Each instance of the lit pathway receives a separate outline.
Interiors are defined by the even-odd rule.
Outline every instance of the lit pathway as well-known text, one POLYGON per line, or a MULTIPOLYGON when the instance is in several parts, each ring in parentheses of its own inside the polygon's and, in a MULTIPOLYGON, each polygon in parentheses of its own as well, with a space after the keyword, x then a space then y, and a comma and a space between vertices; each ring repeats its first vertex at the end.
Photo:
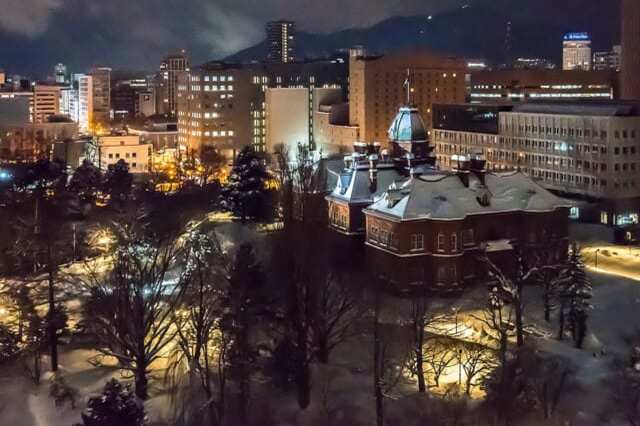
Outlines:
POLYGON ((596 246, 583 247, 582 251, 584 262, 590 270, 606 274, 618 276, 630 279, 636 281, 640 281, 640 249, 635 247, 614 245, 598 245, 596 246))

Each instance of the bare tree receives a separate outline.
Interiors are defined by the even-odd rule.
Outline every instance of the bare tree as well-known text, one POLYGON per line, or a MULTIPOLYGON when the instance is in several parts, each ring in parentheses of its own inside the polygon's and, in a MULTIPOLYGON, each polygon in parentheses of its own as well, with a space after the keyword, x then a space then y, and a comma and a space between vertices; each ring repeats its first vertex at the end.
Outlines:
POLYGON ((495 351, 485 346, 474 343, 466 342, 462 342, 456 352, 457 356, 457 360, 465 374, 465 394, 470 395, 472 386, 479 385, 478 380, 482 380, 483 376, 495 368, 495 351))
POLYGON ((429 339, 424 348, 424 362, 427 366, 433 378, 435 387, 440 387, 440 378, 445 371, 454 364, 457 352, 454 341, 448 337, 446 337, 429 339))
POLYGON ((421 394, 426 392, 427 384, 425 377, 424 367, 425 359, 424 349, 426 332, 425 329, 427 325, 432 319, 428 312, 428 302, 425 294, 423 294, 411 301, 411 323, 413 343, 413 351, 410 363, 410 368, 418 381, 418 390, 421 394))
POLYGON ((516 262, 517 271, 514 280, 509 277, 486 256, 481 257, 481 261, 487 266, 489 276, 494 279, 497 285, 496 289, 499 290, 499 297, 513 306, 516 330, 516 340, 518 346, 524 346, 524 328, 523 319, 525 307, 524 300, 524 289, 526 285, 538 271, 538 267, 528 267, 522 252, 518 252, 516 262))
POLYGON ((188 425, 191 420, 203 423, 201 413, 207 413, 209 422, 213 426, 219 426, 224 422, 227 356, 231 341, 229 334, 221 325, 224 299, 226 295, 226 260, 218 240, 198 231, 193 231, 186 238, 186 248, 183 262, 187 271, 188 280, 184 299, 179 310, 172 315, 177 333, 177 343, 172 349, 166 378, 176 389, 173 395, 183 399, 177 402, 181 405, 180 415, 188 425), (204 411, 200 405, 192 416, 189 409, 198 401, 196 389, 201 389, 205 394, 204 411), (183 395, 180 388, 184 386, 182 382, 186 378, 187 393, 183 395))
POLYGON ((352 335, 354 323, 359 316, 360 311, 353 290, 347 287, 344 282, 333 273, 329 271, 326 278, 319 283, 316 308, 312 320, 311 329, 312 337, 316 351, 316 357, 320 363, 327 364, 332 351, 352 335))
POLYGON ((101 344, 98 349, 103 355, 117 359, 120 368, 131 371, 134 375, 136 395, 142 399, 148 398, 148 376, 152 364, 164 355, 179 333, 172 319, 182 300, 188 279, 187 275, 177 270, 181 249, 177 239, 152 240, 138 234, 130 228, 122 227, 119 231, 122 242, 113 255, 113 266, 105 273, 90 267, 88 285, 91 295, 85 309, 89 330, 95 334, 101 344))

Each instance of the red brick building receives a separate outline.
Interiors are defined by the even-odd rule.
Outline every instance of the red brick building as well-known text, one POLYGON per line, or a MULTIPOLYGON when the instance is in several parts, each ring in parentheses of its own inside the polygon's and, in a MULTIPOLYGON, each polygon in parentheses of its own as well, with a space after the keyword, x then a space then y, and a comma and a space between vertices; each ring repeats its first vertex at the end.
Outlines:
POLYGON ((485 268, 479 264, 479 256, 488 256, 508 272, 513 268, 517 251, 524 251, 529 258, 548 263, 556 263, 566 256, 568 243, 568 221, 569 205, 520 172, 502 173, 488 173, 485 169, 485 160, 480 156, 457 157, 458 167, 448 172, 437 170, 420 116, 416 109, 403 108, 389 130, 391 155, 374 145, 356 144, 354 154, 345 158, 345 170, 339 175, 336 188, 327 196, 330 228, 347 235, 363 235, 379 274, 402 290, 425 286, 452 289, 482 277, 485 268))

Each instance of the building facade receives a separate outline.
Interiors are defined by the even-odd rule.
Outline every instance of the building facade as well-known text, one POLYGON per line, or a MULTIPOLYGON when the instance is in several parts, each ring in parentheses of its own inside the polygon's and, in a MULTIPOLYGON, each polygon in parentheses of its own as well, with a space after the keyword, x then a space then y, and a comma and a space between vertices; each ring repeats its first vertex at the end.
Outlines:
MULTIPOLYGON (((203 145, 213 146, 224 152, 229 158, 233 158, 235 152, 247 145, 252 145, 259 151, 265 151, 267 142, 266 93, 269 88, 307 88, 311 89, 322 88, 340 88, 344 91, 346 87, 347 75, 347 65, 336 61, 317 61, 315 62, 280 64, 248 64, 244 65, 219 62, 211 62, 194 68, 180 76, 178 88, 178 120, 179 142, 191 151, 198 152, 203 145)), ((313 106, 311 100, 305 110, 309 111, 313 106)))
POLYGON ((4 126, 0 127, 0 159, 7 161, 26 162, 31 162, 45 158, 49 158, 51 150, 53 144, 59 141, 76 138, 78 135, 78 124, 71 122, 62 122, 50 123, 23 123, 19 125, 4 126))
POLYGON ((295 61, 295 35, 296 27, 294 22, 281 20, 283 21, 276 21, 268 22, 266 26, 266 33, 268 46, 267 61, 278 63, 289 63, 295 61))
POLYGON ((604 51, 594 52, 593 57, 593 69, 597 71, 612 70, 619 72, 621 69, 621 63, 622 49, 621 45, 614 45, 611 51, 604 51))
POLYGON ((129 165, 129 171, 133 174, 144 174, 149 173, 150 169, 152 154, 152 145, 149 143, 141 143, 140 135, 112 135, 98 137, 99 166, 100 170, 106 171, 120 160, 124 160, 129 165))
POLYGON ((33 95, 31 104, 32 120, 35 123, 46 123, 51 116, 60 115, 60 97, 62 86, 51 84, 35 84, 33 91, 33 95))
POLYGON ((567 33, 563 39, 563 70, 578 70, 589 71, 592 67, 592 58, 591 41, 590 36, 586 33, 567 33))
POLYGON ((111 68, 103 67, 95 68, 91 71, 92 83, 92 118, 91 123, 98 123, 103 125, 107 123, 112 119, 111 102, 111 68))
POLYGON ((456 168, 458 156, 478 152, 486 156, 488 169, 498 171, 521 169, 547 189, 566 195, 597 202, 584 211, 574 210, 574 216, 610 225, 637 223, 640 213, 640 118, 638 105, 619 103, 593 104, 538 104, 532 103, 499 108, 492 106, 466 105, 436 107, 437 120, 434 141, 439 162, 444 169, 456 168))
POLYGON ((621 14, 622 24, 621 26, 622 44, 621 84, 622 88, 621 95, 622 99, 632 100, 636 100, 640 99, 640 65, 640 3, 636 0, 621 0, 622 9, 621 14))
POLYGON ((485 170, 485 159, 476 155, 461 157, 458 167, 451 171, 438 171, 424 124, 416 108, 402 108, 389 129, 389 151, 381 150, 379 146, 356 143, 354 154, 345 157, 345 170, 338 176, 336 188, 327 197, 330 227, 341 234, 364 236, 375 274, 402 291, 430 288, 453 290, 486 277, 486 267, 480 259, 487 256, 507 274, 514 273, 516 254, 525 252, 528 258, 537 258, 541 264, 558 263, 566 257, 568 242, 568 205, 521 172, 493 173, 485 170))
POLYGON ((380 56, 359 56, 353 53, 350 58, 349 71, 349 126, 358 127, 360 140, 366 142, 381 141, 386 144, 386 133, 387 127, 394 117, 398 108, 406 102, 406 90, 407 70, 409 70, 413 88, 410 101, 422 111, 429 129, 431 125, 431 108, 434 103, 455 103, 464 102, 466 95, 465 81, 466 69, 466 62, 456 58, 440 56, 421 52, 407 52, 380 56))
POLYGON ((486 102, 511 103, 527 101, 607 100, 614 99, 618 92, 618 78, 616 70, 598 71, 529 70, 500 70, 472 72, 469 97, 472 102, 488 103, 486 102))

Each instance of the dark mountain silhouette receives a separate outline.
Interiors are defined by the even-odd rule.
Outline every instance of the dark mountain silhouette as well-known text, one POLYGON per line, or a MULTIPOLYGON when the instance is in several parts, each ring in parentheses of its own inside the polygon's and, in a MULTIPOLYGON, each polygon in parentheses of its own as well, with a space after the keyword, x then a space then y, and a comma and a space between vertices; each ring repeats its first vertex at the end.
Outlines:
MULTIPOLYGON (((371 53, 378 53, 415 48, 424 48, 439 52, 469 57, 481 57, 497 63, 505 60, 505 38, 507 22, 511 22, 511 57, 546 57, 559 63, 561 56, 561 42, 563 34, 573 31, 588 31, 592 37, 594 50, 609 50, 619 37, 617 0, 600 0, 596 2, 585 0, 477 0, 452 11, 434 16, 393 17, 369 28, 345 30, 329 34, 314 34, 299 32, 297 36, 298 58, 316 58, 329 57, 337 51, 356 45, 364 45, 371 53)), ((229 56, 229 60, 244 62, 263 59, 266 55, 266 43, 264 42, 229 56)))

